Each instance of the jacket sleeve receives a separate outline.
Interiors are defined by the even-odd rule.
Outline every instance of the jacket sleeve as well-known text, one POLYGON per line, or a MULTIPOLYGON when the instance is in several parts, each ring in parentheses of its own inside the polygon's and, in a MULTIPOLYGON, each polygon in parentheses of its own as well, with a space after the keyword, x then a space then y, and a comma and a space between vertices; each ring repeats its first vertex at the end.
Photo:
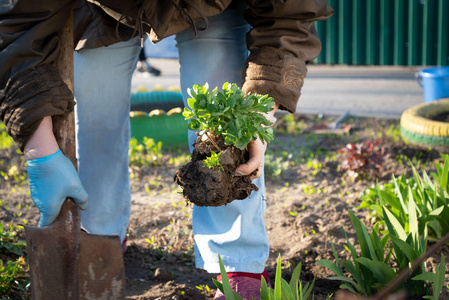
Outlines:
POLYGON ((59 32, 67 22, 72 4, 72 0, 20 0, 11 2, 11 6, 0 9, 0 119, 6 126, 7 131, 13 138, 22 152, 27 142, 45 116, 60 115, 72 110, 74 105, 73 94, 63 81, 53 64, 58 54, 60 46, 59 32))
POLYGON ((328 19, 334 12, 325 0, 273 0, 269 1, 257 0, 247 0, 249 8, 245 13, 245 18, 252 27, 247 36, 247 44, 250 54, 244 71, 242 88, 246 93, 268 94, 280 104, 280 108, 291 112, 295 112, 300 93, 307 70, 306 65, 317 57, 321 50, 321 44, 313 22, 328 19))

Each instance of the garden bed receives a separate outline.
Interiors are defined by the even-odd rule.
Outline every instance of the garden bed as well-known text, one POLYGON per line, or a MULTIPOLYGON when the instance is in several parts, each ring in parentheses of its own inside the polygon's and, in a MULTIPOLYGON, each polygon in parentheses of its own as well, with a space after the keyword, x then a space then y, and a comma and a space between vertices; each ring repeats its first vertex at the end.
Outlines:
MULTIPOLYGON (((381 184, 389 181, 393 175, 414 176, 408 160, 412 161, 419 171, 433 171, 435 161, 441 161, 440 153, 405 144, 401 139, 399 121, 370 118, 349 118, 344 122, 352 125, 351 133, 342 135, 328 134, 317 135, 310 132, 312 127, 327 120, 311 115, 281 115, 275 129, 275 139, 269 146, 266 162, 267 202, 266 222, 270 243, 270 256, 267 267, 271 280, 274 280, 277 256, 281 253, 283 277, 288 280, 295 266, 300 262, 304 265, 300 278, 306 282, 316 278, 314 290, 316 300, 325 299, 339 288, 340 283, 326 278, 335 274, 317 264, 320 259, 334 260, 329 235, 342 258, 349 258, 343 247, 346 241, 342 228, 346 231, 351 242, 357 244, 357 239, 347 209, 354 211, 355 215, 364 221, 370 233, 372 224, 367 210, 356 209, 361 203, 359 194, 377 181, 381 184), (353 180, 338 168, 343 159, 339 151, 349 143, 377 142, 386 152, 378 174, 362 180, 353 180)), ((152 162, 158 166, 134 164, 130 169, 132 180, 132 213, 128 236, 129 246, 125 256, 127 280, 127 299, 212 299, 216 289, 212 281, 213 274, 194 268, 193 239, 191 225, 191 206, 186 204, 173 180, 174 171, 189 160, 188 149, 181 149, 165 152, 163 145, 161 150, 151 154, 158 159, 152 162)), ((26 223, 34 226, 38 221, 38 212, 29 198, 24 165, 14 148, 2 141, 0 154, 3 162, 0 166, 2 172, 0 218, 3 225, 26 223)), ((428 260, 428 268, 440 263, 440 252, 449 260, 449 247, 446 245, 428 260)), ((446 276, 441 299, 449 299, 448 287, 449 275, 446 276)), ((11 295, 17 299, 28 294, 17 292, 11 295)))

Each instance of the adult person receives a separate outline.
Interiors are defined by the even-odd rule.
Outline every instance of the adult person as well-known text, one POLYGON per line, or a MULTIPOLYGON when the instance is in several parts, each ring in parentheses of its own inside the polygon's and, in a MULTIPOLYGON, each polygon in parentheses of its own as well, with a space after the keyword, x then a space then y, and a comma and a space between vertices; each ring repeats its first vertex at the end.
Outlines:
MULTIPOLYGON (((65 0, 16 0, 0 7, 0 117, 27 160, 31 196, 41 213, 40 226, 51 224, 57 216, 63 200, 69 195, 82 209, 82 226, 92 233, 118 235, 125 245, 130 213, 130 192, 128 168, 129 118, 129 105, 131 80, 145 31, 153 43, 175 33, 179 52, 181 87, 185 101, 187 88, 208 82, 210 87, 221 87, 224 82, 239 82, 246 93, 268 94, 276 100, 272 115, 278 108, 294 112, 306 72, 306 65, 320 53, 320 43, 313 22, 331 17, 332 11, 325 0, 268 1, 196 0, 175 0, 171 1, 65 0), (78 174, 68 160, 59 150, 52 131, 51 116, 64 114, 74 108, 73 97, 52 65, 59 50, 58 32, 64 25, 72 5, 74 6, 75 42, 75 80, 78 174)), ((195 240, 196 266, 212 273, 219 273, 218 252, 222 257, 234 289, 246 299, 260 297, 260 277, 266 276, 265 263, 270 251, 263 218, 265 209, 264 193, 263 158, 265 147, 259 140, 249 143, 250 160, 236 171, 240 175, 250 173, 257 168, 261 169, 254 180, 260 191, 241 201, 235 201, 223 207, 194 207, 192 221, 195 240)), ((189 132, 190 145, 194 140, 194 133, 189 132)), ((225 299, 218 291, 215 299, 225 299)))

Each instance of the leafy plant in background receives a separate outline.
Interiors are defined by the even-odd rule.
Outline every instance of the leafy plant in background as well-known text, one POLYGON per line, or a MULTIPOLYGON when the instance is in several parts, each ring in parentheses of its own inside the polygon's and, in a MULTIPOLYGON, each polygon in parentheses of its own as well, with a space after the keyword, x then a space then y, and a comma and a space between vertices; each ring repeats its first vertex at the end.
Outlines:
POLYGON ((13 148, 15 145, 14 141, 11 136, 10 137, 6 131, 6 127, 4 123, 0 123, 0 150, 9 149, 13 148))
POLYGON ((285 151, 279 152, 280 151, 274 152, 267 150, 264 160, 264 170, 266 177, 268 177, 272 180, 279 180, 284 173, 293 165, 296 163, 292 159, 293 155, 285 151))
POLYGON ((136 138, 131 138, 129 148, 129 162, 130 166, 135 166, 139 167, 150 166, 161 165, 161 161, 162 155, 161 150, 162 146, 162 142, 156 142, 152 139, 144 136, 143 141, 139 143, 136 138))
MULTIPOLYGON (((312 291, 315 281, 309 282, 304 286, 300 280, 301 266, 302 268, 301 262, 296 266, 289 283, 281 277, 281 256, 279 255, 277 264, 274 289, 267 286, 267 282, 263 276, 261 280, 261 300, 304 300, 308 299, 312 291)), ((243 300, 237 293, 232 290, 220 255, 219 256, 219 261, 221 274, 223 283, 218 282, 217 280, 213 279, 215 284, 224 294, 227 300, 243 300)))
POLYGON ((329 278, 330 279, 342 281, 341 289, 346 289, 354 293, 362 295, 371 296, 379 290, 395 277, 396 273, 388 264, 392 254, 387 248, 388 237, 379 237, 379 224, 375 225, 372 232, 369 235, 364 224, 354 215, 352 211, 348 211, 357 235, 361 251, 361 255, 358 254, 354 245, 350 241, 345 231, 347 243, 344 248, 351 253, 352 260, 341 260, 333 243, 331 240, 331 245, 334 253, 335 263, 329 260, 325 259, 318 261, 317 264, 327 268, 337 275, 329 278), (346 277, 343 266, 353 278, 346 277))
POLYGON ((304 133, 307 128, 308 125, 306 123, 303 119, 297 120, 295 120, 295 115, 293 114, 286 114, 280 119, 279 126, 276 127, 277 132, 287 134, 299 135, 304 133))
POLYGON ((270 126, 271 122, 266 119, 261 113, 267 113, 273 109, 274 99, 265 95, 260 95, 252 94, 245 96, 244 92, 235 84, 225 83, 223 86, 223 92, 217 92, 217 88, 211 91, 207 83, 204 85, 195 85, 187 91, 191 97, 188 100, 189 107, 184 108, 183 116, 188 120, 191 120, 188 126, 189 130, 199 130, 200 136, 212 134, 224 137, 226 145, 233 145, 240 149, 244 149, 249 142, 258 138, 264 142, 270 143, 274 138, 273 130, 270 126))
POLYGON ((350 176, 354 178, 360 178, 362 179, 369 178, 377 174, 380 170, 386 154, 385 150, 378 147, 380 140, 373 143, 368 141, 364 143, 348 144, 344 148, 340 149, 340 153, 343 157, 343 161, 339 164, 340 171, 347 171, 350 176))
POLYGON ((18 229, 10 225, 9 230, 4 230, 4 226, 0 222, 0 252, 7 257, 10 258, 5 264, 3 260, 0 260, 0 296, 3 297, 7 296, 11 292, 26 292, 29 288, 29 278, 27 274, 28 268, 23 257, 23 251, 26 247, 25 241, 18 239, 18 229), (19 256, 16 260, 11 258, 19 256))
POLYGON ((445 273, 445 258, 443 254, 441 254, 441 260, 440 265, 435 267, 435 273, 431 273, 429 272, 420 274, 412 278, 412 280, 421 280, 429 282, 432 286, 432 290, 434 291, 433 295, 428 295, 423 297, 423 299, 427 299, 438 300, 444 285, 445 273), (440 293, 435 292, 440 290, 440 293))
POLYGON ((13 254, 18 256, 22 256, 24 255, 23 251, 26 247, 26 242, 23 240, 19 240, 18 237, 18 233, 16 229, 12 226, 9 227, 9 231, 4 231, 4 227, 2 223, 0 223, 0 252, 4 253, 5 254, 13 254))
MULTIPOLYGON (((350 242, 345 232, 347 241, 346 250, 350 252, 352 260, 341 260, 331 240, 331 243, 335 259, 335 263, 325 259, 318 261, 319 265, 327 268, 337 275, 329 279, 344 281, 340 288, 345 289, 357 294, 371 296, 383 288, 405 269, 410 267, 411 263, 425 253, 427 244, 426 227, 424 229, 424 235, 420 236, 418 229, 418 222, 415 208, 410 210, 409 214, 410 221, 408 234, 391 212, 384 207, 385 222, 389 232, 380 238, 379 223, 375 225, 370 235, 364 224, 349 210, 349 214, 360 245, 361 253, 357 253, 355 246, 350 242), (395 268, 391 267, 391 258, 395 261, 395 268), (352 276, 347 277, 342 267, 352 276), (392 249, 387 248, 391 241, 392 249)), ((422 263, 399 288, 405 288, 411 296, 422 295, 429 295, 429 288, 425 281, 435 281, 435 275, 439 280, 441 271, 437 269, 437 274, 426 272, 422 263)), ((439 284, 433 284, 433 295, 440 295, 442 288, 439 284)))
POLYGON ((7 261, 5 265, 1 259, 0 262, 0 296, 2 297, 6 296, 13 291, 19 291, 26 292, 29 288, 29 278, 26 274, 28 268, 23 257, 21 257, 14 261, 7 261))
POLYGON ((438 162, 435 165, 437 173, 432 172, 431 177, 424 171, 421 177, 412 164, 412 168, 414 176, 408 179, 403 175, 398 178, 394 177, 388 183, 367 189, 361 195, 362 202, 359 208, 369 208, 373 216, 382 221, 384 220, 384 215, 382 209, 383 206, 387 207, 404 228, 408 231, 409 225, 409 218, 410 202, 417 210, 419 228, 419 233, 423 234, 425 225, 429 231, 428 236, 430 240, 437 240, 449 232, 449 197, 448 188, 449 156, 442 154, 444 163, 438 162))

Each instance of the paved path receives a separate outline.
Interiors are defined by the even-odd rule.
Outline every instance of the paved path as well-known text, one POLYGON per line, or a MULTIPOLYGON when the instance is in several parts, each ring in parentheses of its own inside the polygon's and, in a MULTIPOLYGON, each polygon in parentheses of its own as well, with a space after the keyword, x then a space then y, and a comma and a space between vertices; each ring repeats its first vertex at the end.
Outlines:
MULTIPOLYGON (((370 67, 362 66, 344 66, 310 65, 308 75, 305 80, 305 84, 302 91, 302 95, 298 104, 297 112, 316 114, 320 113, 338 115, 348 112, 353 115, 366 116, 376 116, 386 118, 399 118, 406 109, 424 101, 422 89, 415 79, 415 74, 421 67, 405 67, 383 66, 370 67)), ((180 87, 178 59, 150 59, 151 64, 162 70, 162 75, 157 77, 136 72, 133 77, 132 90, 136 90, 138 86, 144 86, 150 90, 156 85, 160 85, 166 88, 173 86, 180 87)))
POLYGON ((402 112, 408 108, 424 101, 423 92, 415 78, 415 74, 420 68, 394 67, 368 67, 311 65, 309 70, 298 106, 298 111, 310 113, 341 114, 347 111, 354 115, 375 116, 390 118, 400 118, 402 112))

